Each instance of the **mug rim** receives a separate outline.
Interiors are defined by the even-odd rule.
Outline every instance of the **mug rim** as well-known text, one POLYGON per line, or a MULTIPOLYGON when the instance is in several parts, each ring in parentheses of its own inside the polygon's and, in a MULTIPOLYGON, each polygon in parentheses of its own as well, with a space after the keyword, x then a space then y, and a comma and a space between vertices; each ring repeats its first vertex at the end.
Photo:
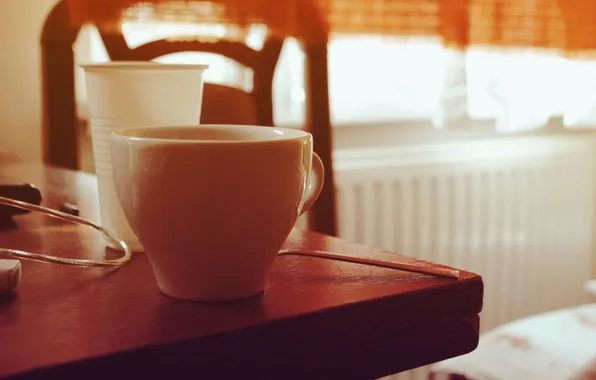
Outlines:
POLYGON ((298 140, 307 138, 312 139, 311 133, 302 130, 290 128, 253 125, 213 124, 199 124, 195 125, 150 126, 138 127, 131 127, 110 132, 112 137, 124 140, 150 143, 171 144, 247 144, 270 143, 278 141, 298 140), (267 129, 266 133, 277 133, 277 138, 253 139, 220 140, 198 139, 183 139, 143 136, 132 136, 127 134, 135 131, 154 130, 170 130, 174 129, 183 130, 193 130, 198 128, 213 129, 223 130, 222 129, 230 130, 237 128, 256 131, 263 132, 263 127, 267 129))

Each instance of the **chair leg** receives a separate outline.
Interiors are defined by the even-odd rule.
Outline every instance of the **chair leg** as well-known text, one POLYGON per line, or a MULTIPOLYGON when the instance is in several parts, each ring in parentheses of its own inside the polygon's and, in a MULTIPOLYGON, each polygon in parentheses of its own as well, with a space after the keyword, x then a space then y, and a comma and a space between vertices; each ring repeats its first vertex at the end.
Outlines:
POLYGON ((313 136, 315 152, 319 155, 325 166, 325 185, 318 199, 309 212, 309 229, 333 236, 337 236, 336 193, 332 158, 333 148, 329 104, 327 49, 327 42, 317 43, 307 42, 304 46, 306 60, 307 124, 313 136))
POLYGON ((47 46, 42 46, 42 90, 43 112, 43 153, 44 163, 76 170, 79 170, 78 137, 78 131, 76 111, 74 72, 74 65, 73 60, 68 58, 72 56, 72 48, 66 45, 47 46))

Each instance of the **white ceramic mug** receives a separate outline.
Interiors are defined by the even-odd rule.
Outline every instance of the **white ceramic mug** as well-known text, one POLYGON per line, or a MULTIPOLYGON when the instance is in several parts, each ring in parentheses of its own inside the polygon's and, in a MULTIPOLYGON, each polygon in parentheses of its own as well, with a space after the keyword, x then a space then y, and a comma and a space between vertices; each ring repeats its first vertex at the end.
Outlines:
MULTIPOLYGON (((98 183, 101 222, 104 227, 112 230, 136 252, 144 250, 128 224, 118 202, 113 185, 112 174, 110 132, 126 128, 150 125, 154 126, 181 125, 198 125, 201 112, 203 85, 203 74, 208 65, 167 64, 151 62, 108 62, 82 65, 85 71, 94 159, 98 183)), ((119 246, 109 245, 113 248, 120 250, 119 246)))
POLYGON ((321 160, 313 151, 312 136, 301 130, 253 126, 215 125, 201 125, 192 127, 150 127, 126 129, 112 133, 112 157, 115 188, 126 217, 143 246, 152 266, 161 292, 175 298, 204 301, 222 301, 246 298, 263 292, 271 265, 297 220, 316 200, 323 186, 324 170, 321 160))

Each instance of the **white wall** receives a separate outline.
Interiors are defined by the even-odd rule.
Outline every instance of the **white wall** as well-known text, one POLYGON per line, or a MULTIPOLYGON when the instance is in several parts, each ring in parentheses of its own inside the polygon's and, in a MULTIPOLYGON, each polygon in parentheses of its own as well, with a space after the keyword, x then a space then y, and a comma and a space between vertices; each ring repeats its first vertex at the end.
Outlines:
POLYGON ((39 41, 43 22, 55 0, 0 0, 0 162, 16 159, 29 161, 41 159, 41 73, 39 41))

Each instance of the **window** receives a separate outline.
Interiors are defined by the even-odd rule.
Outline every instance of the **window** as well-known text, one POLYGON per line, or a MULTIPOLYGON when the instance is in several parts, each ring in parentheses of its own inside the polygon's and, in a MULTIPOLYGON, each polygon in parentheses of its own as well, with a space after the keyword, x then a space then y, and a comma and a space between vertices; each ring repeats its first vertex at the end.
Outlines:
MULTIPOLYGON (((447 128, 467 120, 495 120, 498 131, 519 131, 536 129, 544 125, 553 117, 563 117, 567 127, 582 127, 595 125, 596 118, 596 61, 572 61, 552 51, 522 50, 500 50, 477 47, 461 53, 444 48, 439 39, 423 38, 398 38, 342 35, 333 37, 329 45, 329 77, 331 114, 334 126, 380 123, 402 123, 413 120, 426 121, 438 128, 447 128)), ((284 46, 274 80, 274 116, 277 125, 294 126, 304 124, 304 56, 297 41, 289 39, 284 46)), ((220 25, 193 25, 159 22, 148 24, 128 22, 122 26, 128 44, 135 46, 153 40, 173 36, 212 35, 220 38, 228 31, 220 25)), ((235 86, 250 90, 252 72, 225 58, 202 53, 183 53, 160 58, 164 62, 206 62, 211 65, 205 77, 207 81, 235 86)), ((95 61, 108 60, 96 31, 88 31, 88 59, 95 61)), ((246 31, 246 40, 249 45, 260 49, 265 30, 256 26, 246 31)), ((78 86, 79 102, 84 103, 84 86, 78 86)))

